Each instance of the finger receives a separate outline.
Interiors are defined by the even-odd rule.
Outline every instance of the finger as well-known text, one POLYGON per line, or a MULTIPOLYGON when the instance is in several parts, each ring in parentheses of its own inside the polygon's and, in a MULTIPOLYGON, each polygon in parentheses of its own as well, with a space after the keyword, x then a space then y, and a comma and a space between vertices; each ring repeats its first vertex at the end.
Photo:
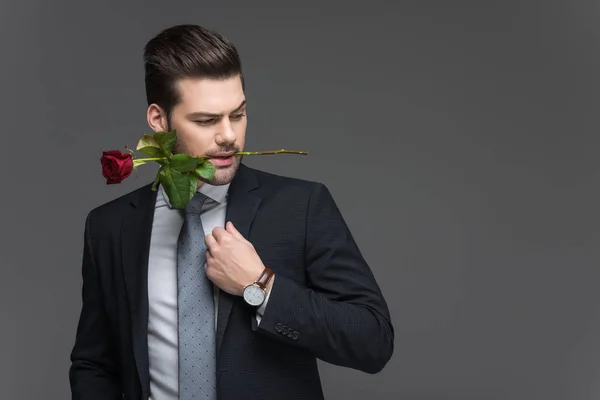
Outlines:
POLYGON ((210 276, 212 274, 212 270, 215 268, 214 263, 215 263, 215 259, 214 256, 208 254, 210 253, 208 251, 207 254, 206 261, 204 265, 204 269, 206 276, 210 276))
POLYGON ((204 266, 205 270, 205 274, 208 279, 212 281, 213 279, 212 275, 213 273, 213 268, 211 268, 207 262, 204 266))
POLYGON ((205 236, 205 243, 208 249, 208 250, 213 251, 218 247, 218 243, 213 234, 209 234, 205 236))
POLYGON ((245 240, 245 239, 241 233, 235 228, 234 224, 230 221, 229 220, 226 224, 226 230, 235 237, 239 239, 245 240))
POLYGON ((212 234, 218 243, 219 242, 226 236, 230 234, 222 227, 218 226, 217 226, 212 230, 212 234))

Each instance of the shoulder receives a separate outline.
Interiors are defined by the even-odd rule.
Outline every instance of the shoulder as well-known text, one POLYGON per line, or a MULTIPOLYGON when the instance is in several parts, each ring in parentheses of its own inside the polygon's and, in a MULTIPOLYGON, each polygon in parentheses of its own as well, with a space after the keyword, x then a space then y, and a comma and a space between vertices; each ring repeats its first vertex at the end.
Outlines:
POLYGON ((313 186, 320 183, 315 181, 294 177, 278 174, 248 167, 245 167, 255 175, 261 185, 281 187, 282 188, 297 187, 310 190, 313 186))
POLYGON ((330 202, 334 202, 331 192, 325 183, 320 181, 298 178, 243 166, 241 172, 246 178, 251 176, 255 180, 259 189, 265 196, 274 199, 278 199, 294 203, 301 203, 306 204, 311 203, 330 202))
POLYGON ((274 194, 276 193, 301 194, 309 196, 314 192, 325 191, 330 192, 324 182, 319 181, 293 177, 266 171, 253 168, 243 165, 242 168, 242 174, 247 175, 252 174, 261 190, 274 194))
POLYGON ((145 206, 149 205, 150 202, 154 203, 156 200, 156 196, 157 192, 151 189, 152 185, 151 183, 142 186, 116 198, 92 208, 88 213, 87 218, 88 222, 93 219, 95 221, 101 221, 109 224, 115 221, 119 220, 134 208, 145 206))

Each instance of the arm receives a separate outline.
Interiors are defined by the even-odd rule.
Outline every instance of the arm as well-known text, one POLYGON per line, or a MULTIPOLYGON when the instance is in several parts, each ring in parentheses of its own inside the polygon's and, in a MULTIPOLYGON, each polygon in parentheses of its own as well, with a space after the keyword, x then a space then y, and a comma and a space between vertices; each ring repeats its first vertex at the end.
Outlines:
POLYGON ((370 373, 376 373, 382 370, 392 356, 394 333, 387 305, 370 269, 363 258, 328 189, 323 184, 316 184, 309 200, 306 224, 306 266, 307 288, 279 272, 269 293, 269 305, 265 308, 260 324, 254 327, 259 332, 309 350, 322 360, 336 365, 348 367, 370 373))
POLYGON ((85 234, 82 269, 83 286, 82 291, 82 308, 76 334, 75 344, 70 357, 72 362, 69 372, 70 383, 73 400, 111 400, 122 399, 120 384, 117 371, 115 350, 111 346, 108 329, 108 323, 103 304, 97 268, 94 262, 93 253, 90 237, 90 216, 88 215, 85 226, 85 234))

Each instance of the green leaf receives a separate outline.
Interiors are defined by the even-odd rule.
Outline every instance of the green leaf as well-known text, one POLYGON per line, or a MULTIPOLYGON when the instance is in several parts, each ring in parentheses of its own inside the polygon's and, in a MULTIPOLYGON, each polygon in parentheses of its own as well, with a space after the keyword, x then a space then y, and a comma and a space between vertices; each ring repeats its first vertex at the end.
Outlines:
POLYGON ((170 164, 171 168, 179 172, 190 172, 192 171, 197 167, 198 159, 189 155, 185 153, 179 153, 175 154, 171 157, 170 164))
POLYGON ((169 161, 165 158, 166 159, 157 160, 153 161, 155 162, 161 165, 161 166, 168 165, 169 163, 169 161))
POLYGON ((175 145, 176 141, 176 135, 174 131, 172 132, 157 132, 153 135, 155 140, 166 155, 173 155, 173 149, 175 145))
POLYGON ((150 157, 163 157, 166 155, 160 147, 146 146, 146 147, 139 148, 138 151, 150 157))
POLYGON ((194 174, 178 172, 165 165, 159 170, 160 182, 164 187, 167 195, 172 206, 177 209, 184 209, 188 202, 190 201, 197 189, 197 179, 194 174))
POLYGON ((157 174, 154 181, 151 189, 154 191, 156 191, 159 183, 160 181, 160 171, 165 167, 161 167, 157 173, 157 174))
POLYGON ((142 159, 135 159, 134 158, 133 163, 134 168, 136 168, 141 165, 143 165, 147 163, 147 161, 142 159))
POLYGON ((216 171, 216 167, 211 162, 204 160, 198 164, 198 165, 195 170, 196 174, 201 178, 207 180, 211 180, 214 176, 216 171))
POLYGON ((136 147, 137 152, 138 151, 142 151, 141 149, 148 147, 152 147, 155 148, 160 149, 160 146, 153 135, 146 134, 142 136, 142 137, 139 141, 136 147))

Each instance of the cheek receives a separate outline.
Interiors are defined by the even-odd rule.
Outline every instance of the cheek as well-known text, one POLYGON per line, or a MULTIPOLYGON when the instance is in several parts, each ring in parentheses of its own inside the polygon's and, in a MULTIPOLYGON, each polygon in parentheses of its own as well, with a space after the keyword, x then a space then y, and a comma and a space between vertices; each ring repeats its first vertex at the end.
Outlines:
POLYGON ((242 145, 245 141, 245 136, 247 123, 245 119, 244 118, 243 122, 241 121, 236 125, 234 127, 234 131, 236 135, 236 141, 242 145))
POLYGON ((178 147, 183 148, 191 154, 202 154, 211 147, 211 140, 212 136, 210 132, 208 132, 206 128, 199 127, 195 124, 191 123, 183 123, 176 126, 178 147))

